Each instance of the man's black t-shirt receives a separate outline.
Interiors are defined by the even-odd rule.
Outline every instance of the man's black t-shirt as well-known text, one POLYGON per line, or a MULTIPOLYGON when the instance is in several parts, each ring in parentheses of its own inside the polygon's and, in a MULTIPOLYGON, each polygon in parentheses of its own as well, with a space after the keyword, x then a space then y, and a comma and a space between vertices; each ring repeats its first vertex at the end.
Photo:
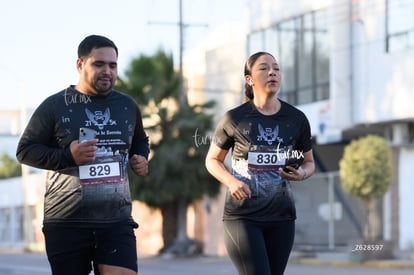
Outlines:
POLYGON ((106 96, 88 96, 78 92, 72 86, 49 97, 41 103, 32 116, 19 142, 16 155, 21 162, 38 168, 47 170, 46 189, 44 207, 44 223, 77 226, 102 226, 113 223, 122 222, 134 223, 131 216, 131 199, 127 171, 128 160, 134 153, 147 157, 149 152, 148 138, 143 128, 141 116, 138 106, 130 96, 113 90, 106 96), (94 162, 79 166, 75 164, 70 151, 70 143, 79 138, 79 131, 81 127, 94 130, 98 139, 96 158, 94 162))
POLYGON ((296 218, 296 212, 293 198, 290 183, 279 176, 278 169, 285 166, 287 159, 302 159, 304 153, 312 149, 311 135, 309 122, 303 112, 282 100, 280 109, 275 115, 264 115, 257 110, 253 102, 249 101, 227 112, 216 128, 213 141, 216 145, 225 150, 232 150, 232 173, 235 177, 249 185, 252 192, 252 198, 241 201, 236 200, 227 192, 223 218, 228 220, 241 218, 259 221, 267 221, 290 220, 296 218))

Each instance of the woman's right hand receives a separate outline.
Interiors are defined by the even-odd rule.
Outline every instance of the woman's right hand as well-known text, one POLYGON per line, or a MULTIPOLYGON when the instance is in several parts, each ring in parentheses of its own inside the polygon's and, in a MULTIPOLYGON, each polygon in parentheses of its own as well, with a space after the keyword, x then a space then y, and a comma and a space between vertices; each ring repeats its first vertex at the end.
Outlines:
POLYGON ((237 200, 241 200, 249 198, 251 198, 251 191, 248 185, 239 180, 235 179, 231 182, 228 185, 231 196, 237 200))

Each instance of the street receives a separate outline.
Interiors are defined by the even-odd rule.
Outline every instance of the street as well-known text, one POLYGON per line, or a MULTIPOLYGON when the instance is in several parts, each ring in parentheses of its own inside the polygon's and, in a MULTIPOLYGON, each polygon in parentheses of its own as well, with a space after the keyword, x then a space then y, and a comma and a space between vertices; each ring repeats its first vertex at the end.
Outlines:
MULTIPOLYGON (((150 257, 139 259, 139 274, 142 275, 202 275, 236 275, 235 269, 227 258, 209 257, 205 256, 188 259, 162 259, 158 257, 150 257)), ((310 264, 301 264, 289 263, 285 275, 347 275, 403 275, 414 274, 414 269, 396 268, 382 268, 372 267, 352 266, 342 265, 344 266, 310 264)), ((44 254, 40 253, 0 253, 0 275, 51 275, 47 260, 44 254)))

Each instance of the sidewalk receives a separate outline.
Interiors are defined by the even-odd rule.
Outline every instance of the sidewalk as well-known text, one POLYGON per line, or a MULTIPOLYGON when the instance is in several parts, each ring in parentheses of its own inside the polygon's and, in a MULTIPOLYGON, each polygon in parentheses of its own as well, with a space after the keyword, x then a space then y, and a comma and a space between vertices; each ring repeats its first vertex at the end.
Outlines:
POLYGON ((361 266, 377 268, 414 269, 414 261, 397 259, 385 259, 362 261, 358 260, 358 255, 353 255, 348 252, 340 252, 336 251, 330 252, 317 252, 310 255, 302 252, 296 252, 292 252, 289 262, 293 264, 314 265, 337 266, 361 266))
POLYGON ((211 275, 214 269, 214 275, 219 275, 238 274, 233 266, 233 265, 227 257, 207 256, 198 256, 187 258, 164 258, 157 256, 150 257, 146 257, 139 259, 139 274, 164 275, 166 274, 171 275, 181 275, 185 274, 202 275, 211 275))
MULTIPOLYGON (((139 274, 163 275, 167 274, 172 275, 181 275, 185 274, 200 275, 221 275, 238 274, 227 256, 211 256, 201 255, 188 258, 165 258, 154 256, 141 258, 139 261, 139 274)), ((312 257, 294 252, 289 261, 289 274, 306 274, 302 272, 313 269, 306 268, 312 266, 317 266, 323 270, 327 267, 350 268, 349 270, 356 270, 353 268, 364 267, 374 269, 370 274, 377 274, 373 272, 380 274, 389 274, 383 269, 390 269, 391 274, 395 274, 397 269, 406 270, 411 274, 407 269, 413 269, 414 275, 414 262, 397 260, 382 260, 362 262, 353 261, 349 260, 346 254, 338 252, 330 252, 318 253, 312 257)), ((313 271, 307 274, 319 274, 313 271)))

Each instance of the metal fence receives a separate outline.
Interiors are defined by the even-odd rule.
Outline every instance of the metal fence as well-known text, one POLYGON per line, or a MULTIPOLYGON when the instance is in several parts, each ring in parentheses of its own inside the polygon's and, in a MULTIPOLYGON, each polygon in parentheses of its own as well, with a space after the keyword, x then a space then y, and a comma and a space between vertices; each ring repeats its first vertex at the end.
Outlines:
POLYGON ((357 240, 361 239, 365 216, 365 211, 361 202, 358 198, 350 195, 346 193, 342 190, 338 172, 329 172, 316 174, 307 180, 302 182, 293 182, 292 187, 296 202, 297 214, 295 244, 297 246, 305 246, 314 249, 333 249, 349 245, 357 240))

